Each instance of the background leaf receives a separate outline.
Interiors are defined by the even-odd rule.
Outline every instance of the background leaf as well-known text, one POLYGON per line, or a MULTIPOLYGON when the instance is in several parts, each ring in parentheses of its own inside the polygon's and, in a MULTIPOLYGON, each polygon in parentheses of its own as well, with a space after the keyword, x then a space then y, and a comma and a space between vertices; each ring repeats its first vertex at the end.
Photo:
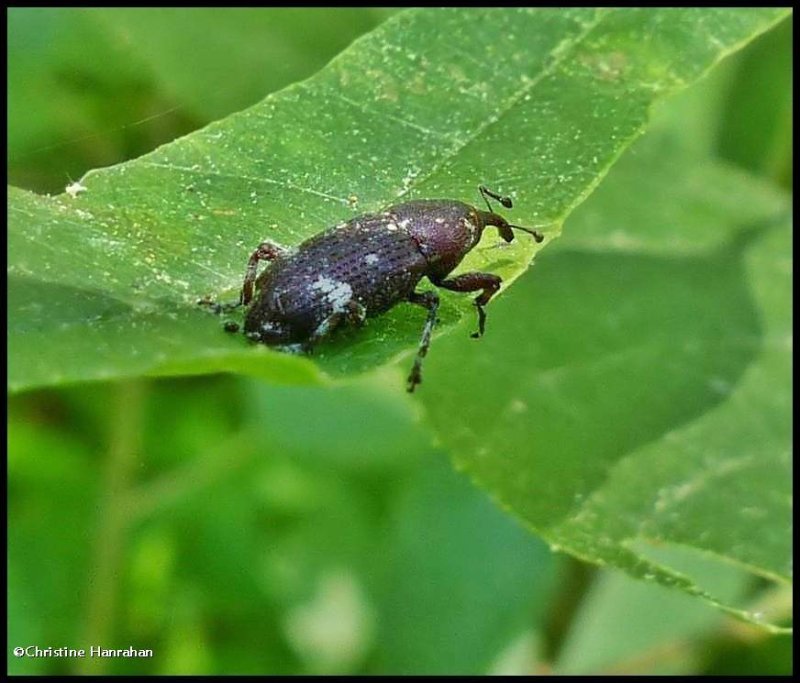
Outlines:
MULTIPOLYGON (((669 590, 657 584, 634 580, 624 574, 608 572, 598 576, 582 602, 559 656, 558 674, 596 673, 621 675, 645 670, 662 675, 689 674, 697 669, 696 654, 686 642, 701 643, 700 648, 708 647, 705 640, 709 632, 719 632, 727 627, 725 615, 707 608, 703 603, 677 591, 669 590)), ((682 568, 704 582, 713 584, 716 594, 732 602, 746 593, 747 574, 737 567, 710 562, 701 557, 685 558, 676 553, 668 560, 683 561, 682 568)))
POLYGON ((769 38, 756 39, 750 49, 741 54, 734 65, 739 76, 731 81, 728 97, 728 106, 724 109, 717 150, 721 156, 781 184, 787 190, 791 188, 792 168, 792 63, 793 25, 791 21, 783 21, 769 38), (762 84, 758 87, 744 87, 745 82, 762 84))
MULTIPOLYGON (((763 576, 791 580, 790 395, 790 279, 788 203, 778 192, 722 165, 688 160, 657 135, 635 148, 585 206, 571 218, 569 249, 554 249, 495 309, 493 334, 467 357, 453 357, 458 334, 441 342, 427 369, 429 385, 422 396, 431 422, 459 465, 554 545, 587 560, 619 567, 638 577, 680 587, 720 604, 720 599, 656 559, 652 544, 679 544, 732 560, 763 576), (500 370, 492 360, 500 354, 509 362, 500 370)), ((736 613, 758 621, 770 617, 741 611, 736 613)))
POLYGON ((393 512, 388 553, 386 590, 381 605, 384 616, 377 654, 377 670, 407 675, 428 675, 485 673, 501 649, 533 620, 541 619, 555 569, 545 545, 532 539, 521 526, 513 523, 480 492, 440 460, 420 470, 393 512))

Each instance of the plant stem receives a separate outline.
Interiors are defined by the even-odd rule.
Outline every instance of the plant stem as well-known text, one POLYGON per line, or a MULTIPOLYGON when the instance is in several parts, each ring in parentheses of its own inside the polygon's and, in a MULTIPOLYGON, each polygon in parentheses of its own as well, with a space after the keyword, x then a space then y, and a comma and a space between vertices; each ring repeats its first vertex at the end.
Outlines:
POLYGON ((125 647, 130 644, 113 644, 116 599, 121 578, 120 571, 126 531, 128 524, 127 504, 133 466, 140 451, 143 428, 143 411, 145 403, 145 383, 141 380, 122 381, 117 385, 112 408, 108 454, 103 487, 99 495, 98 520, 93 563, 89 571, 89 588, 84 640, 87 656, 79 661, 78 670, 79 674, 101 674, 107 671, 109 659, 88 656, 90 646, 98 646, 104 648, 125 647))
POLYGON ((563 577, 544 622, 542 649, 542 660, 552 665, 557 661, 571 626, 585 595, 592 583, 597 570, 594 566, 569 556, 564 559, 563 577))
POLYGON ((174 471, 163 475, 154 481, 138 485, 128 490, 128 503, 125 508, 131 522, 136 522, 153 515, 167 507, 193 495, 197 495, 206 487, 235 471, 246 464, 254 454, 253 444, 257 437, 247 432, 240 432, 225 441, 214 445, 174 471))

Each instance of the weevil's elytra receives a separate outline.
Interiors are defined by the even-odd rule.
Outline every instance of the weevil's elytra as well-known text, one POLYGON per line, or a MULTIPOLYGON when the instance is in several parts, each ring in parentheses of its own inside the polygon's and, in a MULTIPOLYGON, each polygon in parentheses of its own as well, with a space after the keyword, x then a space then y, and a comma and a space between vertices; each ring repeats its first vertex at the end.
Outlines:
MULTIPOLYGON (((484 307, 501 286, 501 277, 490 273, 471 272, 448 278, 450 274, 479 242, 486 226, 494 226, 507 243, 514 239, 514 229, 528 232, 540 243, 544 238, 538 231, 510 224, 501 216, 493 212, 488 199, 494 199, 507 208, 512 208, 512 201, 480 186, 480 192, 489 210, 485 211, 456 200, 415 200, 391 206, 382 213, 361 215, 314 236, 291 251, 269 241, 262 242, 249 259, 238 305, 248 305, 244 321, 244 334, 252 340, 290 350, 309 350, 333 333, 340 325, 362 325, 367 318, 380 315, 402 301, 420 305, 428 311, 417 355, 408 379, 408 390, 412 391, 421 381, 421 363, 429 347, 439 305, 438 293, 431 291, 417 292, 416 288, 423 276, 438 287, 459 292, 481 291, 474 301, 478 311, 478 331, 472 335, 479 338, 484 332, 486 316, 484 307), (270 265, 259 275, 257 267, 262 260, 270 265)), ((229 307, 214 306, 218 312, 229 307)), ((225 327, 233 332, 233 324, 225 327)))

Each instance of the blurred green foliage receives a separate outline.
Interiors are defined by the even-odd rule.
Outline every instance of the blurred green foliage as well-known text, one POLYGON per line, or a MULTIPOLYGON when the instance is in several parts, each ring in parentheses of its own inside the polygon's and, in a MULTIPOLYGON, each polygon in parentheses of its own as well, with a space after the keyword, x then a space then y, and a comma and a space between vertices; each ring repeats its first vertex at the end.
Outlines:
MULTIPOLYGON (((453 471, 442 444, 433 444, 426 418, 396 391, 397 374, 387 371, 331 388, 279 387, 233 375, 87 385, 13 395, 8 406, 9 645, 153 648, 153 659, 83 660, 9 657, 9 671, 28 674, 383 673, 588 672, 786 674, 791 670, 790 639, 738 624, 685 595, 601 571, 581 599, 559 646, 543 647, 569 564, 504 512, 463 474, 453 471)), ((12 184, 51 193, 88 169, 133 157, 262 98, 268 92, 310 75, 390 12, 386 10, 231 10, 12 10, 9 15, 9 173, 12 184)), ((780 188, 791 185, 791 20, 787 20, 731 59, 673 106, 696 115, 679 138, 780 188)), ((739 574, 714 571, 708 579, 727 594, 768 601, 773 593, 739 574)), ((575 234, 592 244, 591 198, 575 234)), ((785 609, 785 591, 774 599, 785 609)))

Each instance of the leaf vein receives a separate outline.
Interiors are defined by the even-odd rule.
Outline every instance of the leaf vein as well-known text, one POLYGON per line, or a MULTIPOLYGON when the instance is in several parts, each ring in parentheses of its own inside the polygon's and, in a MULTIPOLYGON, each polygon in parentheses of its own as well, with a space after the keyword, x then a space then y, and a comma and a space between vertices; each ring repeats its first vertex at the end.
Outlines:
MULTIPOLYGON (((432 164, 428 173, 417 178, 417 185, 433 176, 453 157, 479 137, 488 128, 494 124, 547 76, 554 72, 576 46, 580 44, 603 20, 607 13, 598 13, 592 21, 586 23, 580 32, 574 38, 563 40, 551 50, 547 56, 550 60, 535 77, 527 81, 492 115, 488 116, 483 123, 457 141, 455 145, 436 163, 432 164)), ((398 198, 407 194, 413 186, 410 185, 401 189, 397 194, 398 198)))
POLYGON ((190 167, 181 166, 174 164, 168 164, 143 160, 139 160, 141 164, 154 167, 200 175, 211 175, 220 178, 225 178, 255 182, 260 182, 321 197, 347 205, 348 199, 286 181, 282 181, 265 177, 258 177, 239 174, 230 174, 211 171, 190 167))

